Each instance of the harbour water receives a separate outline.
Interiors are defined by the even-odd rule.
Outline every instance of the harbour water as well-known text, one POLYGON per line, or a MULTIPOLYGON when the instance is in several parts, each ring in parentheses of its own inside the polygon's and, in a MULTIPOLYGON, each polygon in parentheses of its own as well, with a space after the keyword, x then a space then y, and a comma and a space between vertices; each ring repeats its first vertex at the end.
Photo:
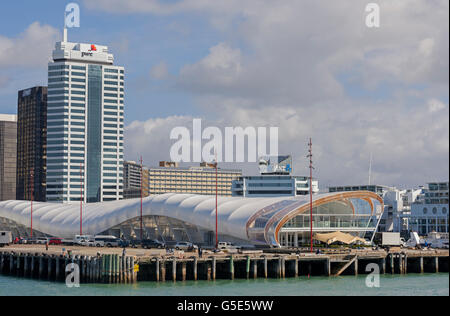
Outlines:
POLYGON ((432 274, 384 275, 380 276, 380 287, 370 288, 366 286, 366 276, 362 275, 356 277, 352 276, 332 277, 302 277, 295 279, 276 280, 278 279, 237 280, 197 281, 156 283, 152 282, 141 282, 137 284, 125 285, 81 284, 79 288, 69 288, 63 283, 46 282, 12 277, 0 276, 0 296, 13 296, 17 295, 34 296, 41 295, 48 296, 93 296, 98 295, 145 296, 272 296, 276 295, 285 296, 315 296, 330 295, 353 296, 357 295, 368 296, 394 295, 409 296, 421 295, 428 296, 449 296, 449 273, 444 273, 432 274))

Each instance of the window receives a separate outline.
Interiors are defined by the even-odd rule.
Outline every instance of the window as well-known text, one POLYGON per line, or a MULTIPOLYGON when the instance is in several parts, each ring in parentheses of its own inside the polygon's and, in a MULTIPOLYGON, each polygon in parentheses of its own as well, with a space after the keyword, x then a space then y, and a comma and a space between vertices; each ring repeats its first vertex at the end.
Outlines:
POLYGON ((437 214, 437 209, 435 206, 432 210, 433 215, 434 214, 437 214))
POLYGON ((428 213, 428 209, 425 207, 423 210, 423 214, 427 214, 428 213))
POLYGON ((442 214, 447 214, 447 210, 444 206, 442 209, 442 214))

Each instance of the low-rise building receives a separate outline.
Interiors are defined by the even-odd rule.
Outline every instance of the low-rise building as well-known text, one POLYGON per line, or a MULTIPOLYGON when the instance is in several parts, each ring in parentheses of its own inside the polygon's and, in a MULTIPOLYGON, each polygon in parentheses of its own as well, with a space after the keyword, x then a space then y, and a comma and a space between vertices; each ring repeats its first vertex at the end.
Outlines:
POLYGON ((134 161, 125 161, 123 165, 123 173, 124 195, 124 199, 141 198, 141 188, 142 190, 142 196, 146 198, 149 194, 149 190, 148 181, 149 179, 148 174, 148 168, 140 165, 134 161))
MULTIPOLYGON (((309 177, 303 176, 297 176, 278 174, 240 177, 233 182, 232 189, 233 196, 254 197, 265 197, 288 196, 296 196, 309 194, 309 177)), ((314 194, 319 193, 318 180, 313 179, 312 184, 313 192, 314 194)))
MULTIPOLYGON (((148 180, 149 184, 149 194, 154 195, 168 193, 183 193, 207 195, 216 195, 216 170, 215 165, 204 163, 197 167, 180 167, 177 163, 161 161, 159 167, 150 167, 148 180)), ((221 196, 232 196, 231 188, 233 180, 242 176, 242 171, 237 169, 225 169, 217 168, 217 193, 221 196)))
POLYGON ((436 182, 428 183, 428 187, 423 189, 421 194, 418 197, 415 202, 411 204, 411 210, 410 215, 406 217, 409 221, 409 229, 417 232, 422 236, 428 235, 430 232, 449 233, 448 227, 449 195, 449 181, 446 182, 436 182))

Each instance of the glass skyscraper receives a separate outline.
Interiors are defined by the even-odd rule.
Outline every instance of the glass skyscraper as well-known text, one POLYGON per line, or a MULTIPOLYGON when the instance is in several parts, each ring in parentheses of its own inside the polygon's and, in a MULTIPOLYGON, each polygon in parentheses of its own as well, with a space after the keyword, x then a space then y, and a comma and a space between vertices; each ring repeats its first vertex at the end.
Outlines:
POLYGON ((47 87, 38 86, 28 89, 22 90, 18 92, 18 98, 17 141, 17 173, 16 196, 16 200, 31 200, 45 202, 46 200, 46 156, 47 126, 47 87))
POLYGON ((47 201, 68 203, 81 200, 88 203, 123 199, 123 148, 124 112, 124 67, 114 66, 114 56, 108 52, 108 46, 68 42, 65 37, 62 42, 57 42, 53 54, 53 60, 48 66, 47 162, 47 201))

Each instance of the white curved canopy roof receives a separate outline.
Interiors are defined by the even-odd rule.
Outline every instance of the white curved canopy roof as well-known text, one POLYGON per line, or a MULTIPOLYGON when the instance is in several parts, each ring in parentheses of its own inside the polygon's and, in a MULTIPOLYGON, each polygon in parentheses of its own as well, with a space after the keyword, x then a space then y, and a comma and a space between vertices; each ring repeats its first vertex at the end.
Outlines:
MULTIPOLYGON (((219 234, 224 234, 245 240, 249 240, 248 230, 251 222, 267 209, 273 210, 269 219, 278 218, 275 225, 288 216, 292 216, 296 210, 309 204, 309 196, 289 197, 252 198, 238 197, 218 197, 218 226, 219 234)), ((169 193, 143 198, 143 216, 153 215, 170 217, 213 231, 215 230, 215 196, 169 193)), ((33 202, 33 229, 54 236, 70 238, 79 233, 80 227, 80 203, 62 204, 40 202, 33 202)), ((140 199, 126 200, 107 202, 84 204, 83 209, 83 234, 96 235, 122 223, 140 216, 140 199)), ((5 201, 0 203, 0 216, 16 222, 27 227, 31 226, 31 207, 29 201, 5 201)), ((341 193, 314 194, 313 202, 318 203, 322 200, 345 198, 341 193)), ((366 198, 374 198, 378 197, 373 193, 367 192, 366 198)))

